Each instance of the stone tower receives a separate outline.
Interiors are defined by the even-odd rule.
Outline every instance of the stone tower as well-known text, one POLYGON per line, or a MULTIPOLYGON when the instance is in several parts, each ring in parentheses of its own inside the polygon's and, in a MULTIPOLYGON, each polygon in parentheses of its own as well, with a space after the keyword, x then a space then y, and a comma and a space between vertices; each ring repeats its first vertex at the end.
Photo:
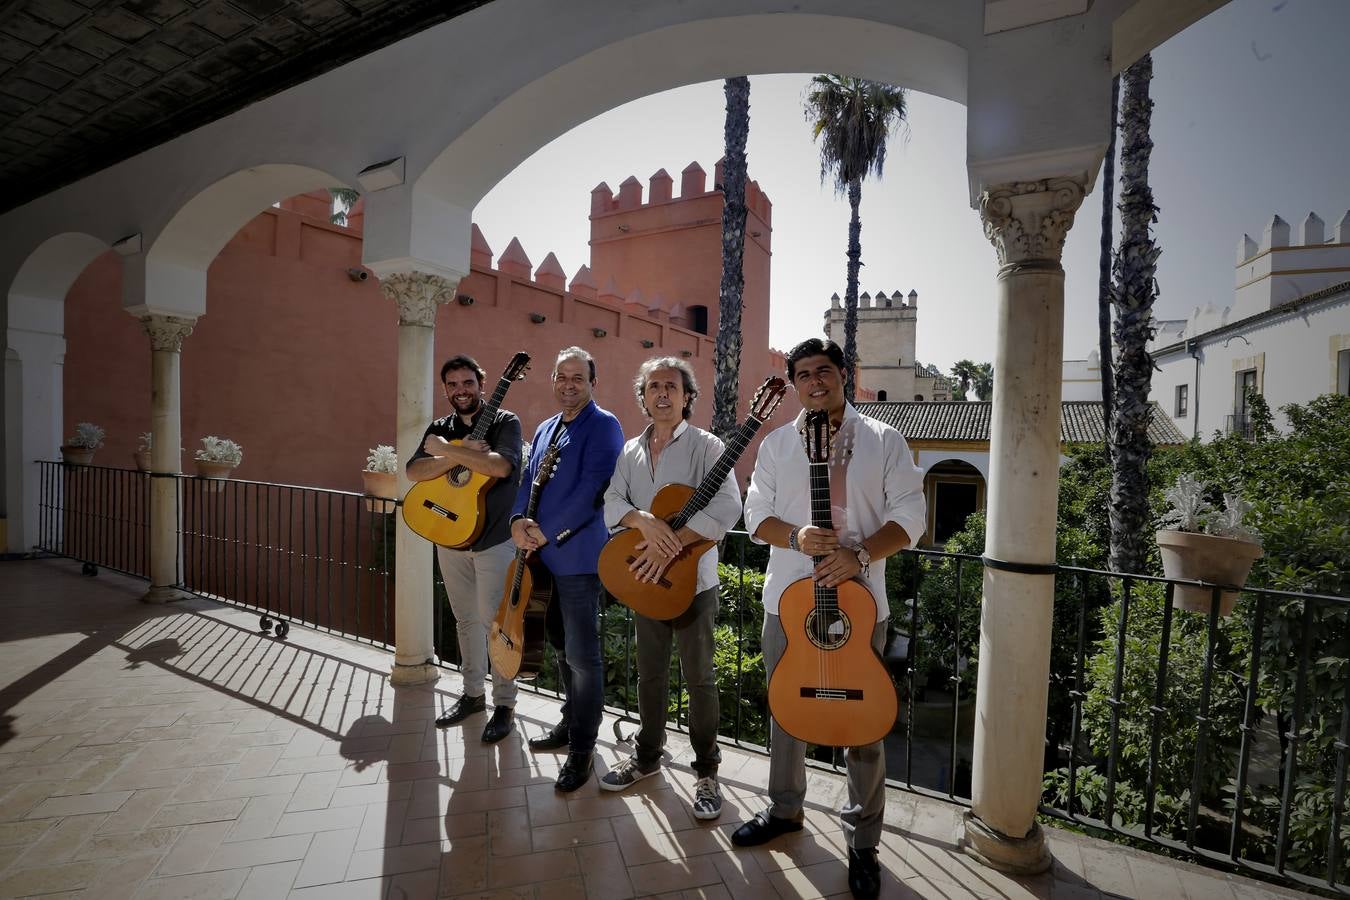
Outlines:
MULTIPOLYGON (((916 386, 915 367, 918 292, 912 289, 907 297, 898 290, 889 296, 883 290, 873 297, 867 293, 860 294, 857 313, 857 386, 876 392, 877 400, 904 401, 920 399, 916 386)), ((825 314, 825 334, 842 346, 844 342, 844 322, 845 312, 841 298, 837 293, 830 298, 830 307, 825 314)), ((922 399, 933 399, 926 394, 922 399)))

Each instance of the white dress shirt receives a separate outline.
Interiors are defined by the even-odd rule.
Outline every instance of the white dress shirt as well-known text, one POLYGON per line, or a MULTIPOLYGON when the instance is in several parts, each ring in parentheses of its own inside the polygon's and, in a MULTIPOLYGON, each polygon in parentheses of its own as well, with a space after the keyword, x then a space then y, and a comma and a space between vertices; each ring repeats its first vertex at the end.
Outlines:
MULTIPOLYGON (((896 429, 859 413, 848 403, 839 430, 833 438, 830 468, 832 515, 841 546, 856 546, 890 521, 901 526, 912 543, 926 531, 927 514, 922 475, 903 436, 896 429)), ((766 436, 760 447, 745 505, 746 529, 757 543, 767 543, 753 536, 762 523, 773 516, 796 527, 811 524, 809 462, 800 432, 806 417, 804 410, 794 422, 776 429, 766 436)), ((775 546, 771 548, 762 601, 766 612, 777 616, 781 594, 793 582, 813 575, 813 558, 803 553, 775 546)), ((885 586, 885 560, 873 560, 864 579, 876 600, 878 622, 890 615, 885 586)))
MULTIPOLYGON (((605 525, 616 532, 624 515, 635 509, 650 511, 653 499, 660 488, 670 484, 681 484, 697 488, 722 454, 725 445, 715 435, 682 421, 674 429, 671 442, 662 450, 653 468, 649 442, 654 426, 650 425, 639 435, 627 441, 620 455, 604 497, 605 525)), ((742 505, 733 470, 729 472, 708 504, 685 523, 692 531, 712 541, 719 541, 741 516, 742 505)), ((718 553, 715 544, 699 558, 695 591, 702 592, 718 584, 718 553)))

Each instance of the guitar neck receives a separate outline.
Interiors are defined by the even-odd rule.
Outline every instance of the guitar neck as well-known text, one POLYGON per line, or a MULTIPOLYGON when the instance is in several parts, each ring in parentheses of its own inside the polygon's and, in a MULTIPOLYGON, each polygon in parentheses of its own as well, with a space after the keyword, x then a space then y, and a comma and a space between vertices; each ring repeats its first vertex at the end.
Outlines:
POLYGON ((503 375, 499 381, 490 398, 485 402, 477 423, 468 438, 474 440, 484 440, 485 436, 499 409, 512 382, 511 378, 503 375))
POLYGON ((704 478, 695 492, 686 502, 671 522, 671 527, 676 530, 686 525, 691 518, 708 505, 716 495, 722 484, 762 424, 755 416, 750 415, 733 433, 725 448, 704 478))
MULTIPOLYGON (((833 529, 830 492, 829 463, 810 462, 809 468, 811 511, 811 524, 817 528, 833 529)), ((837 589, 825 587, 817 583, 814 589, 816 607, 837 607, 837 589)), ((825 556, 813 556, 813 561, 819 563, 825 556)))

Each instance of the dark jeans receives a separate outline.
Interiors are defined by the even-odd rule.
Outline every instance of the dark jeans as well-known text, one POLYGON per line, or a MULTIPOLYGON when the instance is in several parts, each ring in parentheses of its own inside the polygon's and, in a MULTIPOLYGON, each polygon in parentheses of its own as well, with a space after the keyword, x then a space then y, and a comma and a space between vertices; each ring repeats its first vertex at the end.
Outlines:
POLYGON ((714 625, 718 610, 718 588, 714 586, 696 595, 689 609, 675 620, 661 621, 636 614, 638 689, 641 726, 636 743, 636 756, 644 768, 656 764, 660 758, 665 739, 669 705, 670 662, 673 642, 678 645, 682 673, 689 693, 689 732, 694 755, 693 768, 698 777, 715 776, 721 756, 717 741, 719 722, 719 693, 714 668, 714 625))
POLYGON ((567 700, 563 712, 563 720, 569 722, 569 749, 573 752, 592 752, 595 746, 602 717, 604 680, 598 616, 600 607, 601 585, 597 574, 555 576, 555 603, 559 608, 563 625, 565 649, 559 658, 560 674, 567 700))

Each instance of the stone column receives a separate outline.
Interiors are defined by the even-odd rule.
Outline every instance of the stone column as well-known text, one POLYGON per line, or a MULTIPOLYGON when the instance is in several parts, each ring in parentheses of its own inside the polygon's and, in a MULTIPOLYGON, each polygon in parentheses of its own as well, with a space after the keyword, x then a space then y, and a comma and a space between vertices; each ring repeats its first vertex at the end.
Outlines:
MULTIPOLYGON (((58 449, 63 443, 63 368, 66 343, 62 333, 10 326, 7 336, 6 369, 4 408, 7 440, 5 465, 8 506, 8 553, 28 553, 45 540, 59 542, 63 533, 59 510, 51 510, 45 536, 42 532, 41 499, 42 473, 37 461, 59 459, 58 449)), ((50 486, 59 491, 59 484, 50 486)))
POLYGON ((995 185, 981 196, 980 207, 985 233, 995 247, 1000 263, 985 557, 1016 565, 1022 572, 987 566, 984 570, 973 769, 973 810, 966 816, 963 845, 970 854, 996 869, 1024 875, 1044 871, 1052 861, 1035 817, 1042 785, 1054 582, 1051 574, 1026 570, 1055 562, 1061 407, 1064 275, 1060 260, 1064 239, 1084 195, 1085 181, 1074 177, 995 185))
MULTIPOLYGON (((458 281, 420 271, 387 274, 381 278, 381 292, 397 304, 399 313, 397 401, 397 451, 401 461, 413 455, 433 414, 434 383, 434 327, 437 308, 454 297, 458 281)), ((395 658, 390 682, 402 685, 436 682, 440 674, 434 663, 434 597, 432 587, 433 545, 410 530, 399 515, 396 522, 395 621, 395 658)), ((401 467, 398 474, 400 494, 406 493, 410 485, 401 467)))
POLYGON ((180 353, 183 340, 191 333, 196 318, 151 314, 139 318, 150 339, 152 354, 152 446, 151 465, 150 554, 151 586, 141 600, 151 603, 162 603, 183 598, 181 579, 179 480, 175 476, 181 473, 182 430, 181 426, 180 353))

